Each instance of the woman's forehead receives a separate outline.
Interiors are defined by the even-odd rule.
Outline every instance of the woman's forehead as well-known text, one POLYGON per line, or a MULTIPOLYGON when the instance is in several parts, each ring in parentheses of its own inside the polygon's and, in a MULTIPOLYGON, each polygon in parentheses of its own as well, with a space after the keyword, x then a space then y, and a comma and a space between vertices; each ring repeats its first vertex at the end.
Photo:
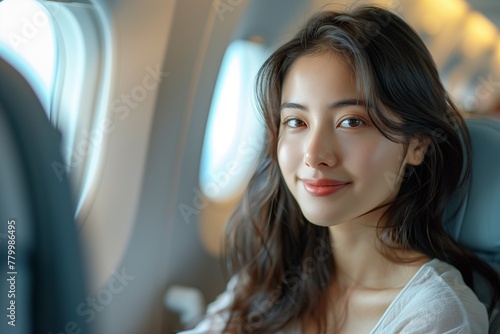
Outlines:
POLYGON ((310 93, 319 94, 319 91, 326 91, 330 90, 330 95, 351 95, 348 97, 363 100, 365 99, 360 88, 361 87, 351 66, 347 64, 342 55, 334 52, 324 52, 320 53, 306 54, 297 57, 287 70, 286 74, 283 78, 281 86, 281 101, 292 91, 299 95, 306 94, 308 90, 310 93))

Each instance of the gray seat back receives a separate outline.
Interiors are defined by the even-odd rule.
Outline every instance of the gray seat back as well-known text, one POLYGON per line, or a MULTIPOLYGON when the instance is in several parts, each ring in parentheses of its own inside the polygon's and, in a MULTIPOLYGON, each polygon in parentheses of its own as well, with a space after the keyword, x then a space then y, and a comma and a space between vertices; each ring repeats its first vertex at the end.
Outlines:
POLYGON ((69 332, 88 333, 87 325, 82 317, 77 316, 76 310, 79 304, 86 302, 86 295, 83 264, 78 237, 73 217, 74 211, 68 180, 64 179, 60 182, 51 166, 53 161, 62 161, 60 150, 60 135, 50 124, 39 100, 26 80, 4 59, 0 57, 0 239, 0 281, 5 282, 10 277, 9 287, 14 288, 15 293, 9 298, 4 290, 0 299, 0 308, 6 310, 14 300, 15 304, 14 312, 9 311, 15 320, 15 328, 4 319, 0 324, 0 333, 65 333, 69 332), (9 244, 11 252, 15 248, 15 258, 10 264, 6 261, 9 249, 9 244))
MULTIPOLYGON (((472 151, 472 167, 471 181, 463 202, 459 201, 460 195, 456 193, 449 203, 444 216, 444 226, 454 239, 472 249, 480 257, 491 265, 500 273, 500 122, 489 119, 465 119, 471 137, 472 151)), ((479 280, 475 287, 476 293, 485 304, 489 303, 488 289, 479 280)), ((490 327, 490 333, 500 333, 500 314, 498 310, 491 316, 490 327)))

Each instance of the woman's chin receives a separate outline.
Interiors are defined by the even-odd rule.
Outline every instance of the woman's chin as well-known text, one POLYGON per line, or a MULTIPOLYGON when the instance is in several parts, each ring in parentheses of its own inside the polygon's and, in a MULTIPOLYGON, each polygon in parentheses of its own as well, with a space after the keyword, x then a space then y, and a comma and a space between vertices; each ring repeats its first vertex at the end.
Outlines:
POLYGON ((320 216, 316 215, 308 215, 304 214, 305 218, 309 221, 308 222, 314 225, 325 227, 329 227, 335 225, 336 225, 335 220, 334 220, 329 217, 320 216))

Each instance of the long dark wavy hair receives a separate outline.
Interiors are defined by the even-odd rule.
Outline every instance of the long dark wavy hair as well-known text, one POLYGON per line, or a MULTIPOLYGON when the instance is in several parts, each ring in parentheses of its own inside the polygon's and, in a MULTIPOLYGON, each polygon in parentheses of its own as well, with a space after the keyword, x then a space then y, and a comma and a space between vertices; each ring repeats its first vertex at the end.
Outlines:
POLYGON ((442 85, 432 57, 416 32, 397 15, 388 10, 372 6, 362 6, 345 13, 326 11, 314 15, 295 37, 275 51, 262 66, 258 74, 256 89, 259 106, 266 126, 265 148, 262 153, 256 170, 242 199, 227 225, 225 250, 228 273, 239 277, 225 332, 234 333, 271 333, 292 326, 304 326, 306 319, 314 320, 320 332, 326 332, 328 297, 326 290, 335 282, 336 272, 328 227, 317 226, 307 221, 295 200, 287 188, 278 166, 277 153, 280 118, 281 91, 284 79, 294 61, 301 56, 329 52, 339 55, 351 69, 371 120, 384 136, 407 147, 411 139, 425 137, 431 141, 423 162, 417 166, 408 166, 397 197, 387 208, 379 228, 379 237, 386 249, 384 254, 390 258, 392 248, 410 249, 451 264, 460 271, 467 285, 473 286, 473 273, 479 274, 491 284, 492 304, 500 300, 500 279, 495 271, 471 252, 453 240, 442 227, 443 211, 452 193, 467 186, 470 175, 470 141, 464 121, 442 85))

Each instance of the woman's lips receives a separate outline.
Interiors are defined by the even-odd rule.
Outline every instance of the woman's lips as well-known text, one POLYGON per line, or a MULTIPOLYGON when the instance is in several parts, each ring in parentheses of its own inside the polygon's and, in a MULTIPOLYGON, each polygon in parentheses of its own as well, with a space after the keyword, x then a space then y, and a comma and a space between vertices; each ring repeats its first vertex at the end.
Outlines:
POLYGON ((341 181, 329 179, 301 179, 303 183, 305 189, 310 195, 315 196, 327 196, 332 194, 340 190, 344 187, 350 183, 348 182, 341 181))

